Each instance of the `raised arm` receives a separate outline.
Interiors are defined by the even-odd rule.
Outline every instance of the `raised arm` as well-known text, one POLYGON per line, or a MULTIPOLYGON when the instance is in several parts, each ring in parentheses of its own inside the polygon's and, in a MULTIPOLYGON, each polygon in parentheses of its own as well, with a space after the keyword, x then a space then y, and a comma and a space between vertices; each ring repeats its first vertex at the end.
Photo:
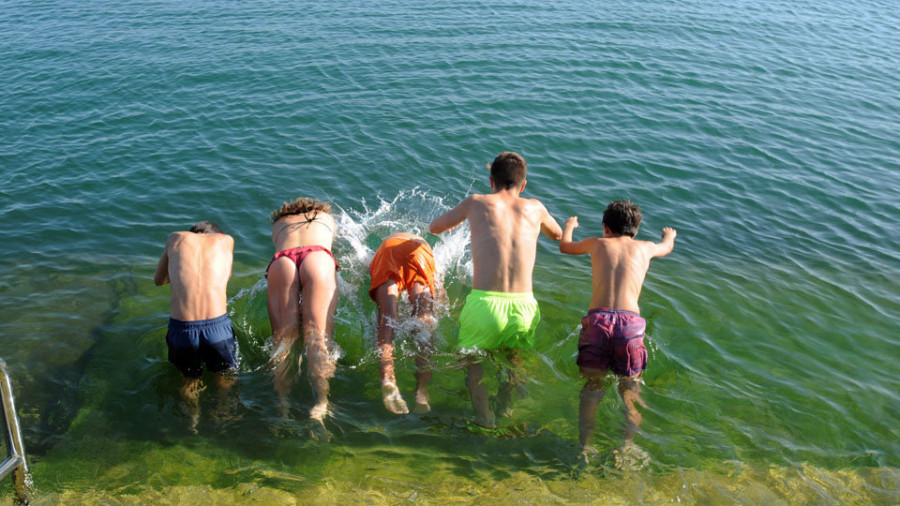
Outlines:
POLYGON ((469 196, 455 207, 433 220, 430 225, 429 230, 432 234, 440 234, 457 226, 463 222, 467 217, 472 197, 469 196))
POLYGON ((573 230, 579 226, 577 218, 573 216, 567 219, 559 246, 560 252, 575 255, 590 253, 589 245, 590 239, 577 242, 573 242, 573 230))
POLYGON ((662 232, 662 242, 653 244, 654 248, 651 256, 652 258, 665 256, 672 252, 674 245, 674 241, 677 234, 676 229, 669 227, 665 227, 662 232))
POLYGON ((559 241, 562 237, 562 229, 556 221, 544 207, 543 212, 544 215, 541 224, 541 230, 543 234, 555 241, 559 241))

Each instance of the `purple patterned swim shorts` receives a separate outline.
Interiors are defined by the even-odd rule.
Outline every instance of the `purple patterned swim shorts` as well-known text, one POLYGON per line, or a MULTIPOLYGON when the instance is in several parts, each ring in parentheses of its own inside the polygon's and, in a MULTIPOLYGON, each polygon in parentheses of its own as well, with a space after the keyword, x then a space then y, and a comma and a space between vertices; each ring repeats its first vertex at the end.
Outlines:
POLYGON ((603 370, 611 369, 618 375, 633 376, 643 371, 647 363, 647 354, 643 339, 646 328, 646 321, 637 313, 631 311, 606 309, 592 309, 582 320, 582 328, 579 340, 577 364, 582 367, 603 370))

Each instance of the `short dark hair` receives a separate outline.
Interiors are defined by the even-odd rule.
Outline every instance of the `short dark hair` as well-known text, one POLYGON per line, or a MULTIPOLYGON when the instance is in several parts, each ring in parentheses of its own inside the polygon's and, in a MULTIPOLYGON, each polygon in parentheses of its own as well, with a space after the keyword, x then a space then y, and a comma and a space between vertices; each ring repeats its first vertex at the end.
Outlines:
POLYGON ((517 153, 513 152, 502 152, 495 158, 490 167, 491 177, 496 188, 505 189, 520 187, 522 183, 526 180, 527 166, 525 159, 517 153))
POLYGON ((223 233, 222 229, 216 223, 209 221, 200 221, 195 224, 190 228, 190 232, 195 233, 202 234, 223 233))
POLYGON ((624 235, 632 237, 636 236, 642 219, 642 213, 638 205, 628 201, 618 200, 610 203, 607 207, 603 215, 602 224, 608 227, 612 234, 618 236, 624 235))

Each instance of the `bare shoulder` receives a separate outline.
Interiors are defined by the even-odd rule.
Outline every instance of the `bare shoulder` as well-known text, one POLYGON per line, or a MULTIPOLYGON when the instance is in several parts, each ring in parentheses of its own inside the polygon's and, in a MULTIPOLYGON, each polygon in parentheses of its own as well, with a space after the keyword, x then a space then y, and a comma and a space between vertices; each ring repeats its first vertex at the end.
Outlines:
POLYGON ((659 249, 660 244, 650 241, 641 240, 639 241, 635 241, 635 244, 640 251, 642 255, 647 255, 648 259, 656 255, 659 249))
POLYGON ((166 243, 168 249, 183 241, 187 237, 194 235, 190 232, 184 231, 177 231, 171 233, 168 237, 166 243))
POLYGON ((227 234, 221 233, 219 234, 215 234, 215 241, 222 244, 227 247, 233 248, 235 242, 233 237, 227 234))
POLYGON ((316 219, 320 219, 333 225, 334 225, 336 224, 336 220, 332 214, 323 212, 321 212, 317 214, 316 219))
POLYGON ((473 209, 481 208, 483 209, 494 205, 497 201, 496 195, 491 194, 471 194, 461 201, 457 208, 467 213, 473 209))
POLYGON ((547 210, 545 206, 540 200, 533 198, 524 199, 524 209, 529 213, 543 217, 550 214, 548 210, 547 210))
POLYGON ((465 198, 461 203, 473 202, 484 203, 491 201, 495 196, 491 194, 471 194, 465 198))

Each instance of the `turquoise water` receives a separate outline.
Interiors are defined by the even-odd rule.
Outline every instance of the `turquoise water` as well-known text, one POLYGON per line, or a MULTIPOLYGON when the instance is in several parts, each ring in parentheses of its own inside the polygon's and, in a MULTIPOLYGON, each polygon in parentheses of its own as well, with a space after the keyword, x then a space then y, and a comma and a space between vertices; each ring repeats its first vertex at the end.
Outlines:
MULTIPOLYGON (((895 231, 900 215, 899 5, 889 1, 611 1, 542 3, 524 0, 495 2, 106 2, 6 2, 0 12, 0 352, 10 365, 39 501, 241 502, 251 497, 272 501, 581 502, 895 503, 900 500, 900 374, 900 242, 895 231), (542 200, 558 221, 579 215, 577 238, 601 233, 600 216, 608 200, 629 196, 644 208, 641 239, 656 239, 664 225, 679 229, 675 253, 652 264, 640 304, 649 324, 644 423, 636 441, 651 457, 650 466, 632 474, 616 469, 611 454, 621 443, 621 403, 611 391, 600 409, 594 442, 602 456, 584 469, 576 464, 578 377, 574 359, 579 320, 590 299, 589 259, 559 255, 553 242, 541 238, 534 286, 544 314, 535 351, 526 357, 530 395, 495 433, 473 428, 462 373, 451 369, 456 317, 472 280, 465 231, 432 240, 450 297, 438 331, 441 369, 435 376, 432 414, 390 417, 380 404, 373 340, 374 307, 366 296, 366 257, 389 230, 418 230, 469 193, 489 191, 484 165, 503 149, 521 152, 530 163, 526 195, 542 200), (311 439, 303 421, 313 399, 304 375, 292 393, 292 422, 279 419, 265 364, 269 334, 262 274, 272 253, 267 215, 283 201, 302 194, 334 203, 341 224, 334 252, 343 268, 336 338, 344 350, 334 382, 330 444, 311 439), (216 419, 214 394, 206 392, 199 436, 189 436, 175 399, 178 376, 164 355, 169 290, 152 285, 153 271, 167 235, 204 218, 218 222, 237 239, 229 308, 239 332, 242 369, 230 416, 216 419)), ((410 400, 413 365, 409 359, 399 365, 401 388, 410 400)))

